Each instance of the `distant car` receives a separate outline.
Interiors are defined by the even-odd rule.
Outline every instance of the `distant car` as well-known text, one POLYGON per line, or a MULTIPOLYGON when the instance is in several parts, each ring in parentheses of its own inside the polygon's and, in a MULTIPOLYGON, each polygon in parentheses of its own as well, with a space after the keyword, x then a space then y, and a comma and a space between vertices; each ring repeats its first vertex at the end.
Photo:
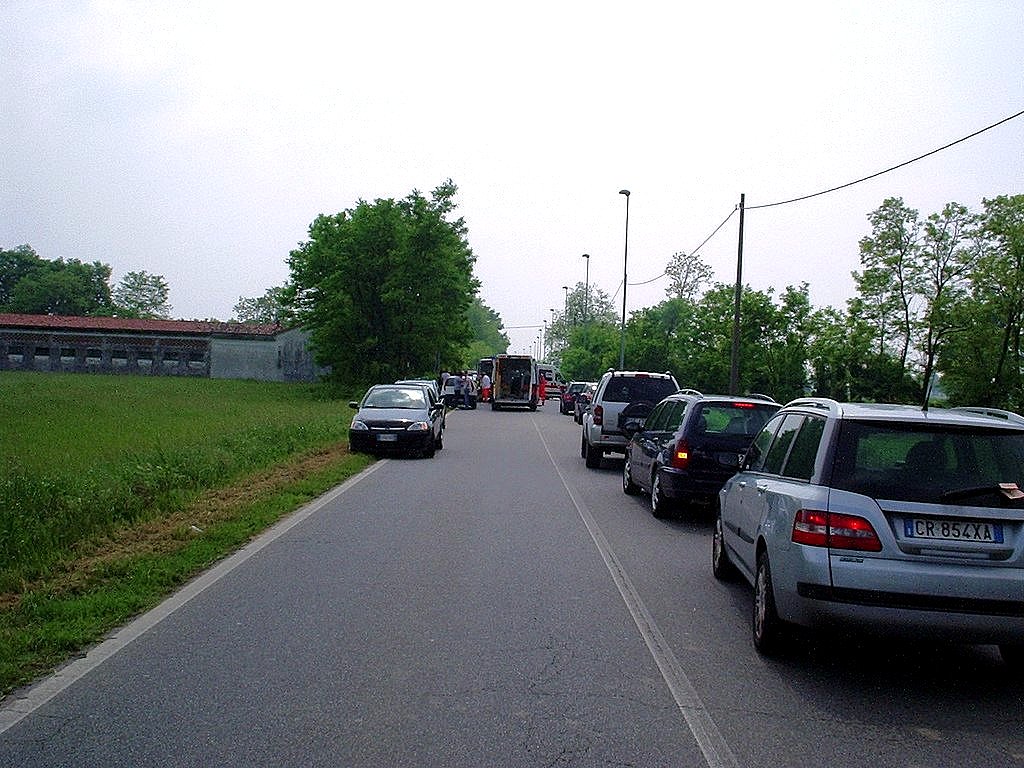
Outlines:
POLYGON ((581 448, 581 454, 588 468, 598 468, 604 455, 609 452, 624 453, 627 439, 621 425, 623 419, 629 417, 644 417, 665 397, 678 391, 678 385, 672 374, 638 371, 620 371, 608 370, 599 381, 590 406, 583 418, 581 448))
POLYGON ((808 397, 791 402, 774 415, 753 442, 738 473, 724 484, 712 541, 712 570, 722 580, 737 572, 753 586, 753 640, 757 650, 768 655, 783 645, 790 625, 973 643, 997 643, 1005 661, 1020 671, 1024 663, 1024 425, 1002 417, 960 411, 893 405, 843 403, 808 397))
POLYGON ((474 376, 468 376, 464 378, 458 375, 452 375, 446 379, 442 388, 442 400, 449 409, 464 407, 467 400, 471 409, 475 409, 477 405, 477 384, 474 376), (468 388, 468 396, 464 395, 464 390, 468 388))
POLYGON ((622 485, 624 492, 631 495, 642 491, 650 494, 652 514, 662 517, 684 505, 713 508, 717 505, 719 492, 726 481, 739 469, 740 459, 771 416, 782 406, 763 396, 706 395, 694 390, 683 390, 662 400, 645 419, 626 420, 622 427, 629 439, 626 449, 622 485))
POLYGON ((560 413, 565 414, 575 413, 575 404, 577 395, 584 391, 588 385, 588 382, 582 381, 572 381, 566 387, 562 393, 560 399, 560 413))
POLYGON ((356 411, 349 428, 350 451, 375 454, 409 452, 433 457, 436 450, 443 448, 443 427, 444 405, 432 397, 428 388, 420 385, 375 385, 368 390, 361 401, 348 403, 356 411))
POLYGON ((589 383, 583 391, 576 395, 574 403, 574 419, 576 423, 582 425, 584 414, 591 403, 597 385, 595 381, 594 383, 589 383))

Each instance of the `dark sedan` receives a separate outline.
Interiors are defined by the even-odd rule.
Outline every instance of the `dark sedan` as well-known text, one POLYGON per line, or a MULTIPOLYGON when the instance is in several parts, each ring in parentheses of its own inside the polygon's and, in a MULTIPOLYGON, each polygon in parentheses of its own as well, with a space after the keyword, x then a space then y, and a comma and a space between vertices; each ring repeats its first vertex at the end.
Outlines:
POLYGON ((444 404, 434 399, 426 387, 417 385, 375 385, 368 390, 361 402, 349 402, 350 407, 357 409, 349 429, 350 451, 376 454, 391 453, 414 453, 428 457, 434 456, 436 450, 443 448, 443 430, 444 404))

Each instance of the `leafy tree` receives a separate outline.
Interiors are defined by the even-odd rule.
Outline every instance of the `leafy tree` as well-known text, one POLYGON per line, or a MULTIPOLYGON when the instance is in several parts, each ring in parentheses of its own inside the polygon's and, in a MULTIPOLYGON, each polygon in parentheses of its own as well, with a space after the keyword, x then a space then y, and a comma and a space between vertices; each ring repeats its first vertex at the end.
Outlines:
POLYGON ((113 314, 114 308, 109 285, 111 266, 95 262, 88 264, 75 259, 48 261, 43 259, 33 260, 34 252, 26 246, 15 252, 5 252, 3 268, 11 270, 2 278, 3 292, 7 294, 6 304, 0 308, 7 312, 31 314, 47 314, 77 316, 108 316, 113 314))
POLYGON ((150 274, 144 271, 135 271, 127 273, 113 291, 113 300, 118 315, 135 318, 166 319, 170 316, 171 308, 168 302, 169 294, 169 287, 163 276, 150 274))
POLYGON ((22 245, 9 250, 0 250, 0 311, 13 311, 10 307, 15 286, 24 278, 36 271, 44 268, 46 263, 29 245, 22 245))
POLYGON ((562 351, 560 367, 564 375, 573 380, 584 381, 596 381, 608 369, 617 366, 619 349, 619 326, 602 321, 593 321, 573 328, 570 334, 570 344, 562 351))
MULTIPOLYGON (((576 329, 585 323, 603 323, 616 324, 619 317, 607 293, 598 287, 580 282, 566 294, 565 307, 562 313, 557 313, 547 332, 546 345, 551 351, 552 361, 560 362, 564 374, 565 370, 563 351, 570 343, 576 329)), ((615 362, 617 365, 617 351, 615 362)))
POLYGON ((919 346, 923 359, 922 363, 923 403, 929 396, 929 387, 939 349, 957 329, 965 314, 961 308, 969 292, 970 279, 981 252, 981 243, 978 217, 959 204, 949 202, 940 214, 931 214, 925 223, 922 250, 920 287, 923 294, 923 310, 919 330, 919 346))
POLYGON ((998 197, 983 201, 984 213, 981 218, 981 246, 978 259, 972 271, 970 296, 956 307, 957 332, 950 335, 941 348, 938 365, 943 375, 943 384, 951 400, 956 403, 984 405, 1020 410, 1024 407, 1024 382, 1021 375, 1022 335, 1022 318, 1024 314, 1024 195, 998 197))
POLYGON ((243 323, 268 324, 282 323, 289 319, 289 313, 286 303, 288 294, 286 285, 267 289, 261 297, 253 298, 240 297, 233 309, 233 316, 236 321, 243 323))
POLYGON ((862 301, 860 318, 875 329, 875 338, 879 355, 894 349, 901 365, 906 368, 913 335, 915 311, 913 299, 917 289, 920 274, 919 253, 920 224, 918 212, 907 207, 901 198, 888 198, 868 217, 872 225, 872 234, 860 240, 860 261, 865 270, 852 273, 862 301))
POLYGON ((319 215, 310 227, 309 240, 290 253, 289 300, 301 325, 309 330, 319 364, 330 366, 334 379, 349 383, 392 380, 460 362, 472 335, 466 312, 478 286, 472 275, 474 258, 467 241, 464 219, 447 220, 454 211, 455 184, 449 181, 435 189, 428 200, 415 190, 403 200, 379 199, 372 204, 361 200, 356 207, 334 215, 319 215))
POLYGON ((710 266, 705 263, 699 255, 689 256, 683 252, 677 252, 672 255, 665 271, 670 278, 670 284, 666 290, 667 297, 691 300, 698 299, 701 289, 711 284, 713 272, 710 266))
POLYGON ((469 344, 461 367, 468 370, 475 370, 477 363, 481 358, 488 357, 507 352, 509 344, 509 339, 502 329, 501 317, 492 309, 484 304, 478 296, 474 296, 472 301, 468 308, 467 315, 472 335, 472 340, 469 344))

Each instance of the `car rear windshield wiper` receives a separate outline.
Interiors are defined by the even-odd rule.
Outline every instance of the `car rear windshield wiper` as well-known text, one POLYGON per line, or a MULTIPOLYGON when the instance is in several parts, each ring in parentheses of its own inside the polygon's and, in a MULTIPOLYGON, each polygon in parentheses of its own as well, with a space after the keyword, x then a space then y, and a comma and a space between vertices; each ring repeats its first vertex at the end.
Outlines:
POLYGON ((979 486, 973 486, 947 491, 940 495, 940 501, 944 503, 991 495, 1000 495, 1009 502, 1019 505, 1024 505, 1024 494, 1015 483, 999 483, 979 486))

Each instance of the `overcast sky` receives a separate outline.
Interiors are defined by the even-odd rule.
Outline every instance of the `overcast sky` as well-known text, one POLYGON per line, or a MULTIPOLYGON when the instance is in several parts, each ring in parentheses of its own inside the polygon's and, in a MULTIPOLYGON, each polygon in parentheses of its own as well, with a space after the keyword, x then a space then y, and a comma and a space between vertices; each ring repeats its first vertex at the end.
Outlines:
MULTIPOLYGON (((666 297, 660 276, 673 252, 692 252, 733 210, 744 192, 748 208, 832 188, 921 155, 1024 109, 1024 3, 1019 0, 797 2, 358 2, 97 2, 0 0, 0 249, 29 243, 44 259, 74 258, 111 264, 114 284, 127 272, 141 270, 165 276, 175 317, 228 319, 239 297, 255 297, 288 280, 287 257, 319 213, 336 213, 358 202, 428 192, 450 177, 457 185, 485 303, 501 315, 516 352, 529 350, 542 322, 563 306, 564 288, 585 280, 583 253, 591 253, 589 279, 620 303, 625 239, 625 188, 630 189, 627 310, 653 305, 666 297)), ((794 204, 746 212, 743 281, 761 290, 808 282, 813 305, 845 307, 869 213, 894 195, 927 216, 953 200, 980 211, 983 198, 1024 192, 1024 118, 1018 118, 940 154, 849 189, 794 204)), ((720 282, 735 281, 738 216, 700 251, 720 282)))

